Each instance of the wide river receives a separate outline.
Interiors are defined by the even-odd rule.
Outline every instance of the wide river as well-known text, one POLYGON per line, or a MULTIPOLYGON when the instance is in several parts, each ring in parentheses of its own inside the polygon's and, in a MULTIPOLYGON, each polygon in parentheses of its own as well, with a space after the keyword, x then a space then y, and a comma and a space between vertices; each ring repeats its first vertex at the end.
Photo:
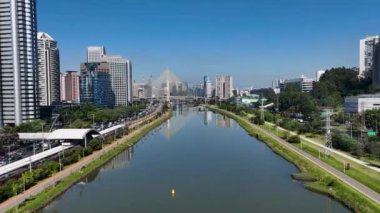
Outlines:
POLYGON ((196 108, 178 107, 174 114, 173 118, 152 132, 144 138, 135 146, 126 150, 108 163, 75 185, 42 210, 42 212, 124 212, 143 213, 147 212, 160 213, 213 212, 218 213, 247 212, 350 212, 346 207, 328 197, 306 190, 301 182, 292 180, 291 174, 299 171, 296 167, 271 151, 264 143, 249 135, 231 119, 211 112, 198 112, 196 108), (174 198, 171 193, 173 188, 176 192, 174 198))

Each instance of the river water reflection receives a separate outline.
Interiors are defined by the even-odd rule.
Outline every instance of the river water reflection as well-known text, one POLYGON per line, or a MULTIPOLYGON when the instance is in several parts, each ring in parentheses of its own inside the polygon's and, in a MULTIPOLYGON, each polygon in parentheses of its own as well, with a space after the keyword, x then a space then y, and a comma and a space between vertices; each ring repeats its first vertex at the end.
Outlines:
POLYGON ((350 212, 344 206, 328 197, 308 191, 303 187, 303 183, 291 179, 290 174, 297 172, 297 168, 279 156, 273 153, 265 144, 250 136, 232 120, 223 116, 209 112, 198 112, 195 108, 179 107, 172 119, 153 131, 132 148, 126 150, 104 166, 85 178, 82 182, 75 185, 49 205, 41 212, 149 212, 160 213, 213 212, 350 212), (175 198, 171 197, 171 189, 176 189, 175 198))

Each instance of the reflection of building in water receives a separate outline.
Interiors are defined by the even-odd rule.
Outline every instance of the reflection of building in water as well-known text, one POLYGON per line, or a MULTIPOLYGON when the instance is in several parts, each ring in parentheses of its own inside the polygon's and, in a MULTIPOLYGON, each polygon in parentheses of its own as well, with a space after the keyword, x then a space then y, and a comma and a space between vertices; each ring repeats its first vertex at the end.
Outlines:
POLYGON ((113 170, 118 169, 122 169, 127 167, 132 157, 133 157, 134 148, 133 146, 128 148, 124 151, 111 160, 111 161, 104 166, 102 167, 101 172, 113 170))
POLYGON ((189 112, 190 114, 190 109, 187 105, 178 104, 173 107, 174 111, 173 112, 173 117, 169 120, 167 121, 165 126, 161 129, 160 133, 166 138, 169 139, 173 137, 176 133, 182 129, 189 120, 190 119, 189 112))
POLYGON ((232 126, 232 119, 229 118, 223 115, 217 114, 216 115, 216 125, 221 128, 231 128, 232 126))
POLYGON ((214 114, 210 111, 205 111, 204 114, 204 125, 208 126, 212 121, 212 114, 214 114))

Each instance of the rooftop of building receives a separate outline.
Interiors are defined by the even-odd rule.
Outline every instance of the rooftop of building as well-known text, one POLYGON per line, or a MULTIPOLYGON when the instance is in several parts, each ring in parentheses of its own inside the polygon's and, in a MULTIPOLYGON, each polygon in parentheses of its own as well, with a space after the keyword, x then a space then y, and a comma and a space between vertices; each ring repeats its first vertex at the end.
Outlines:
POLYGON ((55 41, 50 35, 44 32, 38 32, 37 35, 37 39, 44 39, 48 40, 55 41))
POLYGON ((380 93, 376 93, 378 94, 363 94, 355 96, 349 96, 345 98, 380 98, 380 93))

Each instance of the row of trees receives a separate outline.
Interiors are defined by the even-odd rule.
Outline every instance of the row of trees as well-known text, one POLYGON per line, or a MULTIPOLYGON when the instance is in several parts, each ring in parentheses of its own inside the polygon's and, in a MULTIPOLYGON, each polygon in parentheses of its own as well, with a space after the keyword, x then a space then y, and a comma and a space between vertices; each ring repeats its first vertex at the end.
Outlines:
MULTIPOLYGON (((102 141, 98 138, 95 138, 91 140, 86 148, 78 146, 70 150, 64 152, 64 156, 61 161, 62 165, 61 165, 56 161, 49 161, 42 164, 37 168, 31 171, 24 172, 19 178, 10 180, 0 186, 0 203, 32 187, 40 181, 46 178, 51 176, 59 171, 61 166, 64 167, 72 164, 78 162, 81 158, 92 154, 94 151, 101 150, 103 147, 102 141)), ((108 144, 114 141, 111 139, 107 139, 104 143, 108 144)), ((119 133, 116 138, 122 137, 122 132, 119 133)))
MULTIPOLYGON (((341 112, 332 117, 340 124, 347 124, 350 128, 362 131, 364 124, 367 129, 378 131, 380 128, 380 110, 371 110, 366 112, 362 115, 349 115, 349 119, 342 111, 345 97, 355 95, 366 93, 373 93, 380 90, 372 86, 371 74, 368 72, 364 78, 358 78, 358 74, 356 70, 343 67, 330 69, 321 77, 320 81, 314 84, 314 89, 312 93, 306 93, 302 92, 300 85, 296 84, 287 85, 285 89, 278 95, 274 94, 273 90, 269 89, 264 89, 253 91, 254 94, 259 94, 261 98, 265 98, 270 102, 276 104, 274 108, 264 114, 265 121, 271 122, 286 129, 300 133, 323 133, 324 119, 321 115, 322 110, 326 107, 335 109, 335 112, 341 112)), ((349 152, 359 156, 369 156, 372 158, 380 159, 379 153, 380 141, 378 137, 367 138, 367 132, 360 134, 360 143, 352 138, 345 132, 341 130, 333 132, 333 146, 338 149, 349 152)), ((251 109, 239 109, 230 102, 222 105, 222 108, 236 112, 243 110, 247 111, 251 109)), ((252 113, 256 115, 251 121, 257 124, 264 124, 261 120, 260 109, 252 113)), ((358 137, 358 133, 353 132, 358 137)))
POLYGON ((61 114, 61 121, 65 127, 74 128, 86 128, 90 127, 93 121, 97 123, 101 123, 112 122, 119 120, 120 118, 124 118, 133 116, 137 114, 141 111, 146 108, 146 104, 142 101, 131 106, 120 106, 113 108, 97 107, 91 104, 84 104, 77 108, 73 109, 68 109, 64 110, 61 114))
MULTIPOLYGON (((60 120, 64 128, 89 128, 92 126, 92 122, 101 123, 113 122, 123 118, 134 116, 146 108, 146 104, 143 102, 138 102, 131 106, 120 106, 113 108, 98 107, 94 105, 90 104, 84 104, 80 106, 66 109, 61 113, 60 120)), ((35 132, 49 132, 52 124, 44 120, 37 119, 30 122, 24 123, 18 126, 14 127, 10 126, 6 126, 0 129, 0 149, 13 144, 18 143, 18 133, 35 132)))
POLYGON ((60 167, 59 163, 58 163, 54 161, 50 161, 44 163, 36 169, 34 169, 31 171, 24 172, 19 178, 15 179, 13 179, 5 183, 0 186, 0 202, 2 202, 8 199, 9 198, 21 193, 29 188, 30 188, 40 181, 58 172, 60 167))

